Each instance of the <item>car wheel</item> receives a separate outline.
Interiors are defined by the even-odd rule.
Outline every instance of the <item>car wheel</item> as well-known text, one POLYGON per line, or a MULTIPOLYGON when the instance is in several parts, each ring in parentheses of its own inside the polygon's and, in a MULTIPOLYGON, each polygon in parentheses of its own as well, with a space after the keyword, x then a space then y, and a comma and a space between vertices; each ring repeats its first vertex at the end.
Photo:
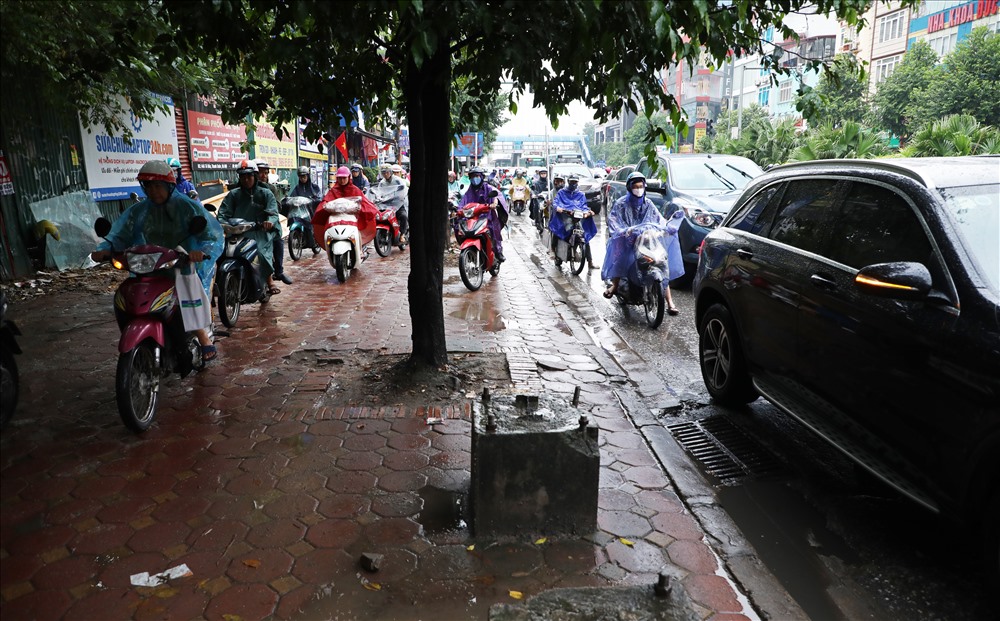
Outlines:
POLYGON ((728 308, 721 304, 714 304, 707 311, 702 319, 699 334, 699 358, 704 382, 711 396, 722 405, 731 406, 742 406, 756 399, 758 394, 752 383, 742 351, 742 344, 734 321, 728 308))

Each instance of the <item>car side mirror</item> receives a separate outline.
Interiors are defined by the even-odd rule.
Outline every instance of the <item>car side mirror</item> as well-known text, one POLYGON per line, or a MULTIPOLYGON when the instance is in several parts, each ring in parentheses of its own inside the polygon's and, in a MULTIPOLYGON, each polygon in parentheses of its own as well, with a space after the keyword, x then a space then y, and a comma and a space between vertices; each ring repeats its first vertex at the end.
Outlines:
POLYGON ((190 220, 188 229, 191 234, 195 235, 199 234, 204 231, 207 226, 207 221, 205 217, 201 216, 195 216, 190 220))
POLYGON ((110 233, 112 226, 111 222, 108 219, 101 217, 96 220, 94 227, 95 232, 100 238, 104 238, 110 233))
POLYGON ((874 296, 905 300, 920 300, 925 299, 932 289, 933 281, 931 274, 925 265, 915 262, 890 262, 870 265, 862 268, 855 277, 855 283, 863 292, 874 296))

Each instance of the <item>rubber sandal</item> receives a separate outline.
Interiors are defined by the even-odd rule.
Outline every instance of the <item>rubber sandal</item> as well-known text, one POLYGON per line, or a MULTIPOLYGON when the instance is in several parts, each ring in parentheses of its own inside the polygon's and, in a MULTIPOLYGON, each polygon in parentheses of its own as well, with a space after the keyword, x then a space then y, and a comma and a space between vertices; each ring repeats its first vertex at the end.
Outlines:
POLYGON ((268 293, 271 295, 276 295, 281 293, 281 291, 278 287, 274 286, 272 286, 268 288, 268 293))
POLYGON ((218 357, 218 352, 216 346, 212 345, 205 346, 201 346, 201 352, 202 360, 203 364, 212 361, 218 357))
POLYGON ((667 310, 667 314, 672 316, 676 316, 679 314, 679 310, 677 308, 673 307, 668 307, 667 310))
POLYGON ((617 287, 612 286, 607 288, 605 292, 603 294, 605 298, 609 299, 613 298, 617 291, 617 287))

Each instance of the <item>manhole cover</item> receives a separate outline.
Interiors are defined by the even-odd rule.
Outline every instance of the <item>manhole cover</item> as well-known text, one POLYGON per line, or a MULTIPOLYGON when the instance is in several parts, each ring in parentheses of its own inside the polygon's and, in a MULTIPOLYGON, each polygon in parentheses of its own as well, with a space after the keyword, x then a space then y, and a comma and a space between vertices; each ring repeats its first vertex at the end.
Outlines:
POLYGON ((723 416, 713 416, 701 420, 668 425, 667 428, 681 446, 701 464, 705 472, 724 485, 737 485, 749 478, 756 479, 786 474, 785 466, 764 447, 737 427, 723 416))

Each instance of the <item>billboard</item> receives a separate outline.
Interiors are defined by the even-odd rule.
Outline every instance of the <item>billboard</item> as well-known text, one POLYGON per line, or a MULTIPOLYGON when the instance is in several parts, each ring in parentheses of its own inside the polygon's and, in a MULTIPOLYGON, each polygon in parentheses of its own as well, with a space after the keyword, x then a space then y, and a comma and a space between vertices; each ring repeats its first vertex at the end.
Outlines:
POLYGON ((132 191, 143 197, 143 192, 136 179, 139 170, 146 162, 158 159, 163 160, 178 156, 178 150, 173 100, 169 96, 155 95, 168 106, 167 112, 156 112, 151 120, 140 120, 130 109, 125 99, 120 98, 123 109, 128 111, 123 114, 122 122, 132 130, 132 138, 127 142, 122 135, 108 135, 103 127, 94 126, 89 128, 80 120, 86 174, 92 197, 96 201, 127 199, 132 191))
POLYGON ((483 144, 483 133, 464 133, 460 135, 456 135, 457 142, 453 150, 453 157, 473 157, 482 158, 484 153, 483 144))
POLYGON ((279 140, 273 126, 268 123, 264 118, 255 119, 256 128, 254 133, 256 158, 266 160, 272 169, 293 169, 297 168, 296 136, 294 124, 290 123, 283 126, 284 136, 279 140))
POLYGON ((189 148, 192 167, 196 170, 217 169, 235 169, 240 160, 247 156, 241 150, 241 144, 246 141, 246 128, 244 124, 232 125, 224 123, 214 100, 203 96, 192 96, 188 100, 187 124, 189 136, 189 148))

